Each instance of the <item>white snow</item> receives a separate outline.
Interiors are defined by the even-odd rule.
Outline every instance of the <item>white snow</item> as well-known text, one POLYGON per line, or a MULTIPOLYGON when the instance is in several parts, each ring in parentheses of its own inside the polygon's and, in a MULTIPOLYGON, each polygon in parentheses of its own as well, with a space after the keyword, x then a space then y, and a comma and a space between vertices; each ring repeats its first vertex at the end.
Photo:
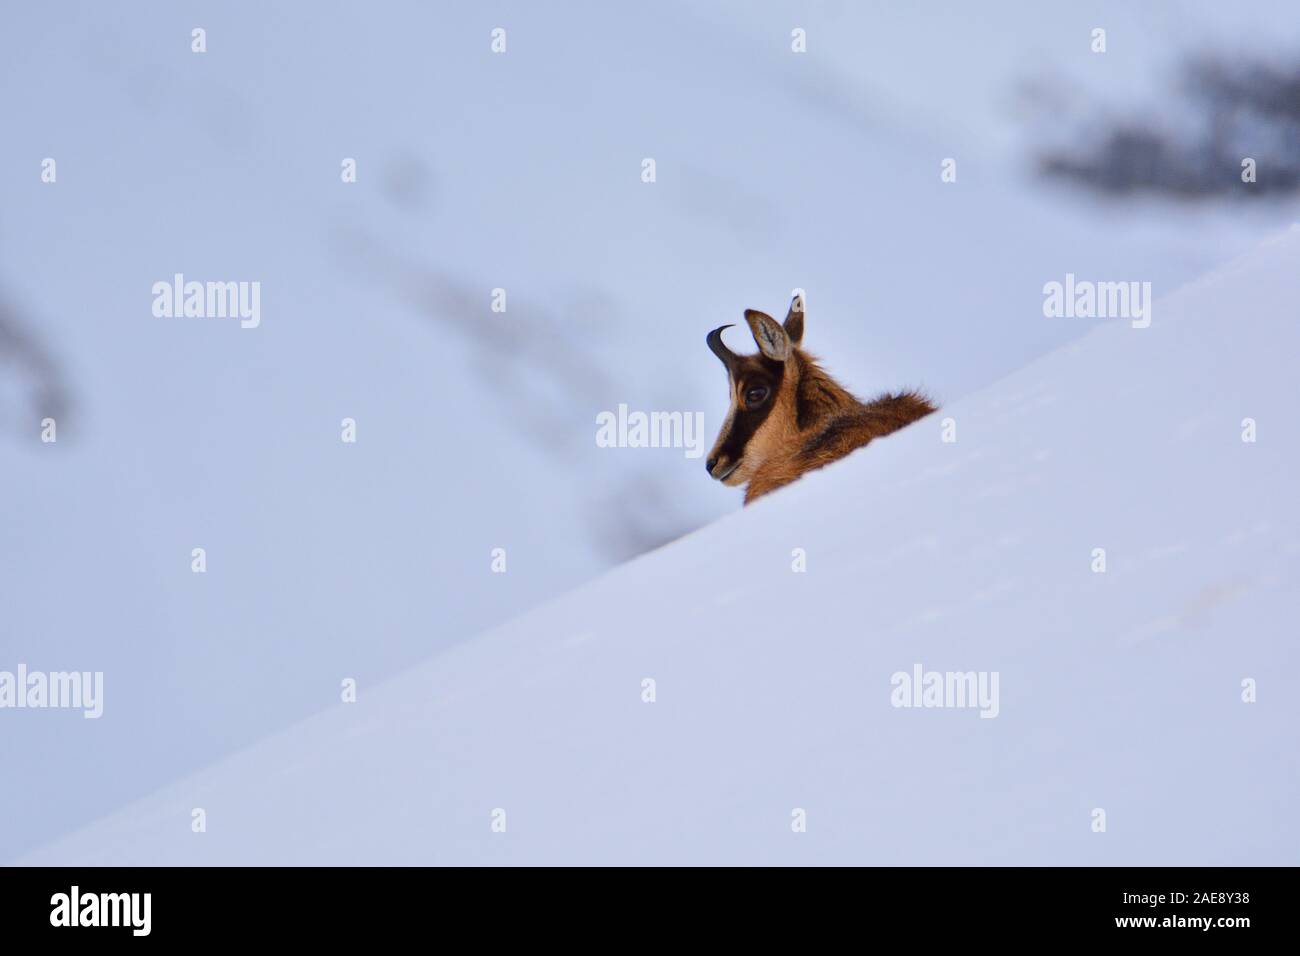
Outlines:
POLYGON ((830 468, 380 684, 362 684, 356 704, 339 704, 19 860, 29 864, 460 863, 1295 864, 1298 854, 1300 675, 1295 629, 1300 555, 1295 357, 1300 351, 1300 230, 1294 230, 1155 304, 1151 328, 1016 315, 1015 321, 1075 321, 1096 327, 1076 341, 830 468), (891 675, 913 669, 998 672, 1000 712, 991 720, 972 710, 891 707, 891 675), (1242 442, 1242 419, 1256 419, 1258 441, 1242 442), (191 832, 192 809, 206 810, 207 832, 191 832), (956 421, 956 443, 940 441, 943 418, 956 421), (1107 571, 1093 573, 1093 549, 1106 549, 1107 571), (1257 681, 1257 703, 1241 700, 1246 679, 1257 681), (795 548, 806 552, 807 572, 791 571, 795 548), (807 832, 792 832, 794 810, 806 811, 807 832), (643 679, 655 680, 656 701, 642 702, 643 679), (1095 809, 1105 810, 1106 832, 1092 831, 1095 809), (506 832, 492 832, 495 810, 505 810, 506 832))

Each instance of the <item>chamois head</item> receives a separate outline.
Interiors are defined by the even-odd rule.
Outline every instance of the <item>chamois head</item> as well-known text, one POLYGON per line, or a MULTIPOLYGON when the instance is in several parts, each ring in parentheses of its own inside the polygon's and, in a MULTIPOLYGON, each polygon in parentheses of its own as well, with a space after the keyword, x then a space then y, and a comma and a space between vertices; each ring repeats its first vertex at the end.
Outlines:
POLYGON ((762 312, 747 310, 744 315, 759 348, 759 355, 737 356, 722 343, 721 333, 728 325, 710 332, 707 344, 728 370, 731 407, 706 464, 710 476, 730 486, 746 484, 745 503, 783 486, 935 411, 937 406, 918 391, 887 392, 864 404, 838 383, 801 347, 805 303, 796 295, 783 325, 762 312))
POLYGON ((732 353, 722 341, 723 326, 709 333, 706 343, 727 369, 730 389, 730 407, 717 439, 706 461, 709 475, 729 486, 741 485, 750 480, 759 466, 798 433, 796 398, 803 363, 799 347, 803 332, 804 304, 801 296, 794 297, 783 325, 758 310, 747 310, 744 314, 760 353, 743 356, 732 353))

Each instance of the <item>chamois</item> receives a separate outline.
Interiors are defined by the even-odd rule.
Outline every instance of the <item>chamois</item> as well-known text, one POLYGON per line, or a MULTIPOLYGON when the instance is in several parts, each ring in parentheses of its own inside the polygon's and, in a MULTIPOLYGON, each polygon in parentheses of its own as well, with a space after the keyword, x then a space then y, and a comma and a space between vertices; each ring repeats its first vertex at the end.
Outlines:
POLYGON ((707 334, 706 343, 727 369, 731 394, 728 414, 705 464, 710 476, 731 487, 747 483, 744 504, 845 456, 877 437, 887 435, 937 409, 924 395, 911 391, 883 395, 864 404, 831 378, 801 346, 804 324, 803 297, 795 296, 783 325, 761 311, 747 309, 744 315, 760 351, 756 356, 733 354, 722 341, 723 326, 707 334))

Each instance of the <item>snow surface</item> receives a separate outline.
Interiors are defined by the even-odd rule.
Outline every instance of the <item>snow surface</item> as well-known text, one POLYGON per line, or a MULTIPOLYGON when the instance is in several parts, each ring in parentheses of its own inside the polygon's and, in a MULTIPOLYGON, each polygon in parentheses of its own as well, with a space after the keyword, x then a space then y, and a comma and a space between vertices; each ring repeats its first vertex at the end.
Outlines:
POLYGON ((165 789, 21 860, 41 864, 500 863, 1295 864, 1299 858, 1300 664, 1295 632, 1300 554, 1295 358, 1300 352, 1300 227, 1156 303, 1151 328, 1101 321, 1079 340, 852 457, 401 674, 165 789), (891 707, 891 675, 919 663, 929 670, 998 671, 1001 711, 991 720, 972 710, 891 707), (190 832, 192 808, 207 811, 207 833, 190 832), (1242 419, 1257 419, 1258 441, 1242 442, 1242 419), (940 441, 943 419, 956 420, 957 442, 940 441), (1244 679, 1257 681, 1258 702, 1241 701, 1244 679), (1106 573, 1090 570, 1096 547, 1107 550, 1106 573), (806 551, 807 572, 791 571, 794 548, 806 551), (792 832, 794 809, 807 812, 807 833, 792 832), (656 702, 642 702, 642 679, 656 681, 656 702), (1107 832, 1092 832, 1093 809, 1106 811, 1107 832), (492 832, 495 809, 506 811, 506 832, 492 832))

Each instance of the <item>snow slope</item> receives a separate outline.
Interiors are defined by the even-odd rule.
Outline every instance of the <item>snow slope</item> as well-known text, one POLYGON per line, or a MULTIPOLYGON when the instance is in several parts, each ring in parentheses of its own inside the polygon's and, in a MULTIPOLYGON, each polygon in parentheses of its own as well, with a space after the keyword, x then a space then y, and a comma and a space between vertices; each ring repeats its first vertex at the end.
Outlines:
POLYGON ((1300 228, 1157 303, 1150 329, 1106 320, 1080 339, 867 450, 377 686, 362 684, 356 704, 340 704, 20 860, 41 864, 458 863, 1296 864, 1298 857, 1300 683, 1296 637, 1300 520, 1295 494, 1300 228), (998 672, 999 715, 987 720, 973 710, 891 707, 891 675, 919 663, 928 670, 998 672), (190 832, 194 807, 207 811, 207 832, 190 832), (957 442, 939 440, 944 417, 956 421, 957 442), (1242 680, 1257 681, 1258 702, 1242 702, 1242 680), (1241 441, 1245 417, 1257 420, 1257 442, 1241 441), (1106 549, 1107 571, 1093 573, 1093 548, 1106 549), (807 833, 792 832, 793 810, 806 811, 807 833), (1093 809, 1106 811, 1106 832, 1092 832, 1093 809), (791 571, 794 548, 806 553, 807 572, 791 571), (642 702, 643 679, 655 680, 655 702, 642 702), (505 810, 506 832, 491 829, 496 809, 505 810))

